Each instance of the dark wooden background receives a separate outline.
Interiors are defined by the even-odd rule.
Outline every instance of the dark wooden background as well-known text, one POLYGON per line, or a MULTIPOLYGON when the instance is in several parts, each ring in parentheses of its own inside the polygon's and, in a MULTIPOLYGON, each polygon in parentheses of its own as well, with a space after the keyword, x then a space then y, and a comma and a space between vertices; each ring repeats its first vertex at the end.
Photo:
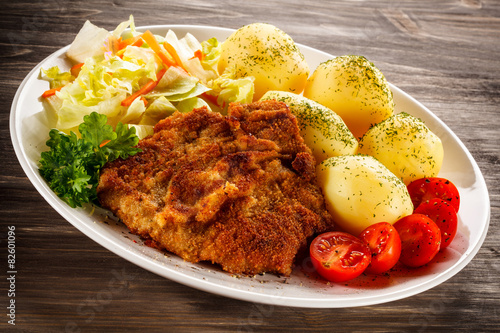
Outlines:
POLYGON ((500 161, 500 1, 461 0, 433 1, 312 1, 306 0, 282 1, 272 0, 218 1, 74 0, 12 0, 3 2, 0 14, 0 167, 0 233, 1 237, 0 306, 0 330, 7 328, 27 332, 73 331, 89 332, 141 331, 272 331, 276 330, 379 331, 492 331, 500 329, 500 184, 499 175, 500 161), (461 139, 475 158, 486 179, 491 198, 491 221, 488 235, 479 253, 465 269, 443 284, 416 296, 382 305, 343 309, 312 309, 285 307, 260 307, 255 304, 229 299, 192 289, 145 271, 105 249, 78 231, 51 208, 31 185, 17 161, 10 141, 9 120, 11 102, 20 83, 33 67, 53 52, 70 43, 86 19, 109 30, 133 13, 137 25, 168 24, 195 24, 237 28, 247 23, 264 22, 273 24, 290 34, 296 41, 333 54, 361 54, 375 62, 389 80, 419 100, 442 119, 461 139), (8 225, 16 226, 17 242, 16 327, 10 327, 4 314, 7 305, 6 262, 6 234, 8 225), (104 302, 101 297, 116 274, 125 275, 123 290, 104 302))

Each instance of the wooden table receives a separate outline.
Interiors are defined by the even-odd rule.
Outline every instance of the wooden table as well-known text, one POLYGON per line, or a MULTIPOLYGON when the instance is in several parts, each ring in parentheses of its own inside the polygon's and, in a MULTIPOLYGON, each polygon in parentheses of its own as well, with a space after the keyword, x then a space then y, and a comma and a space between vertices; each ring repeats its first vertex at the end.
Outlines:
MULTIPOLYGON (((2 152, 0 174, 0 229, 2 253, 1 304, 4 313, 7 305, 6 260, 7 226, 15 225, 17 238, 16 328, 26 332, 63 331, 73 332, 140 331, 272 331, 276 330, 387 331, 491 331, 500 329, 500 178, 500 3, 496 1, 464 0, 432 1, 277 1, 140 1, 118 0, 108 1, 18 0, 3 3, 1 16, 0 57, 0 148, 2 152), (479 165, 488 185, 491 202, 491 221, 488 235, 479 253, 465 269, 441 285, 413 297, 381 305, 341 309, 315 309, 284 307, 260 307, 256 304, 225 298, 190 288, 143 270, 102 247, 81 233, 51 208, 30 183, 18 163, 11 144, 9 128, 10 107, 16 90, 23 79, 34 66, 55 51, 71 42, 86 19, 109 30, 128 17, 132 13, 138 25, 171 24, 211 25, 232 28, 259 21, 274 24, 292 36, 295 41, 334 54, 364 54, 379 67, 390 81, 423 103, 452 129, 467 147, 479 165), (124 281, 118 292, 109 294, 109 284, 118 276, 124 281)), ((3 315, 0 328, 11 327, 3 315)))

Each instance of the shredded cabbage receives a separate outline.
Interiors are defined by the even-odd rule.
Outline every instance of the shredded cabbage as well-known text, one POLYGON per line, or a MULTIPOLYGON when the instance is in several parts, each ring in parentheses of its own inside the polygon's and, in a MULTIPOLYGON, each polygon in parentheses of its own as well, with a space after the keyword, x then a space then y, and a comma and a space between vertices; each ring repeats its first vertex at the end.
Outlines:
POLYGON ((139 138, 143 138, 153 134, 154 132, 153 130, 154 126, 150 125, 140 125, 130 124, 129 123, 128 128, 135 128, 136 134, 139 138))
POLYGON ((98 56, 103 54, 102 48, 105 41, 112 35, 106 30, 93 25, 90 21, 86 21, 74 40, 66 54, 68 58, 77 63, 84 62, 88 57, 98 56))
POLYGON ((204 56, 201 62, 202 66, 205 68, 211 69, 212 71, 217 72, 217 64, 220 57, 221 51, 221 45, 215 37, 213 37, 201 43, 202 49, 204 56))
POLYGON ((144 116, 153 119, 154 121, 153 125, 160 120, 165 118, 169 116, 174 113, 177 109, 168 99, 163 96, 159 96, 161 97, 154 99, 153 103, 150 103, 145 112, 144 116))
POLYGON ((217 73, 211 69, 205 69, 198 58, 194 56, 195 52, 202 49, 202 47, 198 40, 192 35, 188 33, 183 38, 179 40, 173 31, 169 30, 164 40, 175 48, 184 68, 193 76, 201 80, 205 84, 217 77, 217 73))
POLYGON ((170 96, 174 95, 187 93, 191 91, 197 84, 199 80, 180 69, 176 67, 170 67, 165 73, 159 81, 155 89, 155 92, 147 95, 150 96, 170 96))
POLYGON ((179 111, 183 113, 187 113, 191 111, 196 108, 199 108, 204 106, 209 107, 209 106, 203 99, 196 97, 191 97, 193 98, 186 99, 180 102, 179 103, 177 107, 179 111))
POLYGON ((71 82, 75 79, 73 75, 70 74, 72 73, 67 72, 63 72, 61 73, 59 67, 55 66, 45 70, 42 67, 41 71, 41 75, 40 75, 42 79, 49 81, 50 87, 50 89, 58 88, 63 86, 71 82))
POLYGON ((211 91, 208 93, 211 95, 217 96, 217 104, 222 107, 222 112, 225 113, 230 102, 250 103, 252 102, 254 93, 254 79, 252 76, 236 79, 234 79, 234 75, 230 72, 227 72, 210 82, 211 91))
POLYGON ((82 28, 69 48, 67 55, 71 60, 83 64, 76 78, 68 71, 62 71, 58 66, 41 70, 41 78, 50 82, 50 88, 62 88, 53 95, 46 97, 44 101, 47 110, 57 119, 56 128, 67 133, 79 126, 84 116, 96 112, 106 115, 110 125, 115 126, 118 122, 135 127, 140 138, 151 134, 153 126, 162 119, 171 115, 176 111, 188 112, 197 107, 206 106, 213 111, 223 111, 230 102, 251 102, 254 93, 253 78, 249 77, 235 80, 229 73, 219 76, 217 70, 217 64, 220 54, 221 45, 215 37, 201 43, 190 33, 179 39, 173 31, 169 31, 165 36, 154 35, 162 51, 167 53, 177 63, 169 67, 163 63, 162 58, 145 43, 126 43, 139 39, 142 33, 136 31, 133 16, 121 23, 111 33, 87 21, 82 28), (142 92, 146 84, 151 84, 152 79, 155 85, 153 89, 142 92), (169 54, 165 46, 174 47, 176 55, 169 54), (207 98, 209 93, 214 98, 207 98), (216 99, 217 105, 211 103, 216 99), (123 103, 127 98, 129 103, 123 103))
MULTIPOLYGON (((252 102, 254 93, 254 79, 252 76, 236 79, 234 78, 234 74, 229 70, 208 83, 208 85, 212 90, 207 94, 217 97, 217 105, 221 108, 220 112, 225 113, 230 102, 248 103, 252 102)), ((204 57, 201 62, 202 66, 207 69, 217 72, 217 64, 219 60, 221 52, 221 45, 215 37, 202 42, 201 44, 204 57)))

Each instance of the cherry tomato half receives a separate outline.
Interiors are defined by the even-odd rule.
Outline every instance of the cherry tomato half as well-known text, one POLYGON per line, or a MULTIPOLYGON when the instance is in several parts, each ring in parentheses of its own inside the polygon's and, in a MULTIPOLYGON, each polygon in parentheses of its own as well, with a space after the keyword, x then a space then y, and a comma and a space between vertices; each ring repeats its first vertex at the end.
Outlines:
POLYGON ((457 214, 454 208, 448 202, 438 198, 435 198, 421 203, 414 212, 415 213, 426 215, 434 221, 441 231, 441 244, 440 249, 446 248, 451 243, 455 236, 457 231, 457 214))
POLYGON ((420 203, 435 198, 439 198, 448 202, 453 206, 456 212, 458 212, 460 204, 460 198, 458 190, 454 184, 447 179, 435 177, 428 178, 424 178, 418 179, 410 183, 407 187, 414 206, 417 209, 420 203))
POLYGON ((384 222, 379 222, 368 227, 360 234, 359 238, 367 243, 372 253, 371 262, 366 271, 370 273, 379 274, 387 271, 393 267, 399 260, 401 252, 401 241, 398 232, 390 223, 384 222))
POLYGON ((327 232, 316 237, 312 242, 310 246, 310 255, 313 266, 322 277, 330 281, 337 282, 343 282, 354 278, 360 275, 370 263, 371 257, 371 252, 369 248, 363 241, 352 235, 342 232, 327 232))
POLYGON ((441 240, 441 233, 437 225, 427 216, 420 214, 412 214, 397 221, 394 226, 398 232, 401 239, 401 247, 402 245, 400 260, 404 265, 411 267, 418 267, 429 263, 439 251, 441 240))

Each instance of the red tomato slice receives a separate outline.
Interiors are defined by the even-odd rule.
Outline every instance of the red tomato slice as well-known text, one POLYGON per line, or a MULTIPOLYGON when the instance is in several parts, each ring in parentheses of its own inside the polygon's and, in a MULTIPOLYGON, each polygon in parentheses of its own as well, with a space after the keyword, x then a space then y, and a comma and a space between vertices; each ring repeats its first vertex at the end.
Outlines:
POLYGON ((435 198, 439 198, 448 202, 452 205, 457 213, 459 210, 460 202, 460 198, 458 190, 454 184, 447 179, 435 177, 429 178, 421 178, 410 183, 407 187, 414 206, 417 209, 420 203, 435 198))
POLYGON ((368 227, 360 234, 359 238, 367 243, 371 250, 372 254, 371 262, 366 271, 371 273, 378 274, 388 271, 398 262, 401 252, 401 241, 398 233, 394 227, 390 223, 384 222, 379 222, 368 227))
POLYGON ((454 208, 448 202, 438 198, 435 198, 421 203, 414 212, 415 213, 426 215, 434 221, 441 231, 441 244, 440 249, 446 248, 451 243, 455 236, 457 231, 457 214, 454 208))
POLYGON ((356 237, 344 232, 327 232, 316 237, 312 242, 310 246, 310 254, 313 265, 319 274, 327 280, 335 282, 341 282, 353 279, 361 274, 370 263, 371 257, 371 252, 368 246, 361 240, 356 237))
POLYGON ((441 240, 441 233, 437 225, 427 216, 420 214, 412 214, 397 221, 394 226, 398 232, 401 239, 402 247, 400 261, 407 266, 412 267, 417 267, 422 266, 430 262, 439 251, 441 240))

